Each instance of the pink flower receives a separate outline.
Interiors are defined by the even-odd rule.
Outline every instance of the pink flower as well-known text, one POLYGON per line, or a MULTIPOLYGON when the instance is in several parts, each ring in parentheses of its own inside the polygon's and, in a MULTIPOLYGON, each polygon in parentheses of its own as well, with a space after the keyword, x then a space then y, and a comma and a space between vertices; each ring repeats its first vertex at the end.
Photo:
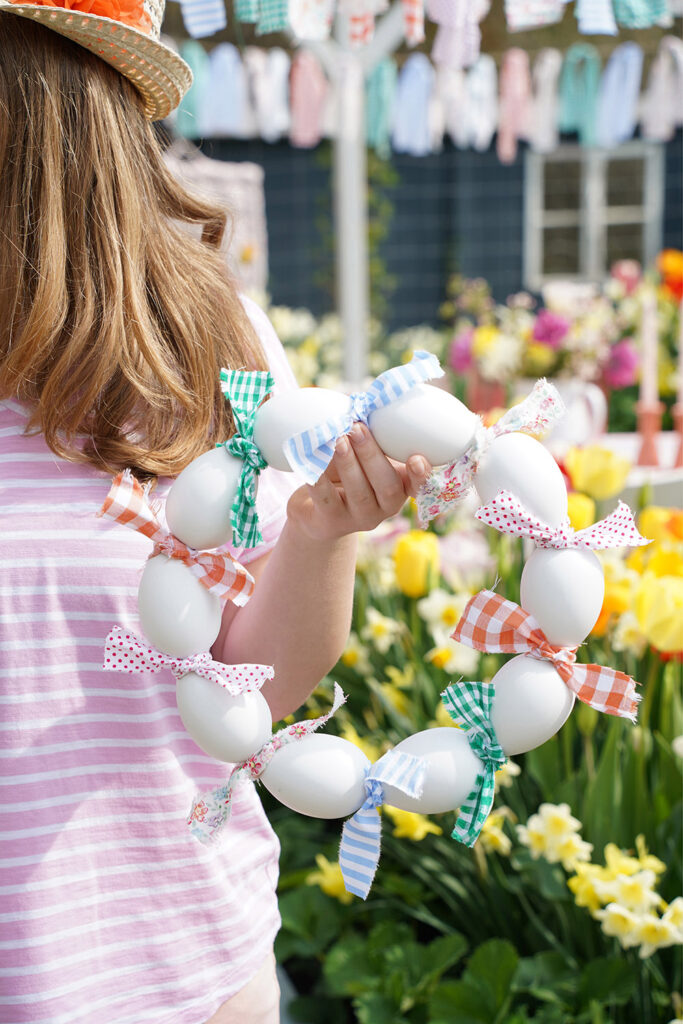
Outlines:
POLYGON ((558 349, 569 331, 570 323, 565 317, 546 309, 542 309, 538 314, 533 328, 533 339, 538 342, 544 344, 553 349, 558 349))
POLYGON ((474 335, 474 329, 470 328, 454 337, 450 347, 448 359, 451 369, 457 373, 464 373, 472 366, 472 346, 474 335))
POLYGON ((639 362, 639 357, 636 350, 628 339, 623 339, 611 347, 609 358, 603 373, 605 384, 612 389, 617 389, 627 387, 635 383, 639 362))
POLYGON ((625 259, 615 262, 611 269, 611 276, 623 286, 627 295, 632 293, 640 282, 642 274, 640 263, 638 261, 630 259, 625 259))

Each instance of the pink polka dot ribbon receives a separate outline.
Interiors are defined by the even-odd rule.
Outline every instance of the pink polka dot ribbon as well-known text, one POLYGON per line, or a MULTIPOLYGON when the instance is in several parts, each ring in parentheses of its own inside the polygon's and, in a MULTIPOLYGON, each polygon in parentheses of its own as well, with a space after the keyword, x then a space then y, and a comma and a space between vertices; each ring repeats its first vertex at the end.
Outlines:
POLYGON ((345 702, 347 698, 339 685, 335 682, 333 703, 329 712, 317 718, 293 723, 278 731, 261 749, 233 768, 226 782, 212 791, 194 799, 187 823, 193 836, 207 846, 219 842, 224 826, 228 823, 232 808, 232 799, 235 788, 238 784, 257 781, 269 764, 276 752, 284 746, 302 739, 315 731, 328 721, 345 702))
POLYGON ((99 514, 111 518, 115 521, 139 532, 153 541, 154 548, 150 557, 160 554, 182 561, 203 586, 222 600, 232 600, 235 605, 242 606, 246 604, 254 589, 254 579, 248 571, 228 556, 217 552, 199 551, 186 545, 171 533, 161 522, 149 499, 148 492, 127 468, 116 476, 99 514))
POLYGON ((544 379, 540 379, 535 384, 532 391, 522 402, 508 410, 491 428, 485 428, 481 422, 476 427, 473 444, 455 461, 434 471, 420 489, 416 499, 419 523, 424 527, 432 519, 451 508, 467 494, 472 486, 481 460, 493 441, 501 435, 516 432, 524 432, 532 435, 543 434, 550 425, 564 414, 565 406, 556 388, 544 379))
POLYGON ((453 639, 482 652, 524 654, 551 662, 566 685, 583 702, 602 712, 635 721, 638 697, 633 679, 621 671, 595 664, 580 664, 576 662, 576 648, 554 646, 549 642, 535 618, 516 604, 489 590, 483 590, 469 601, 452 635, 453 639))
POLYGON ((621 501, 613 512, 603 520, 579 531, 574 531, 567 517, 558 527, 553 527, 534 516, 525 508, 517 497, 507 490, 502 490, 491 502, 479 508, 475 513, 475 518, 500 532, 514 536, 531 538, 538 547, 556 549, 581 548, 594 550, 648 545, 650 541, 642 536, 637 529, 629 506, 621 501))
POLYGON ((274 677, 274 670, 271 666, 255 664, 230 665, 214 661, 208 651, 185 658, 177 658, 161 652, 120 627, 114 627, 106 637, 103 666, 104 670, 133 674, 148 672, 157 673, 168 668, 177 679, 192 671, 224 688, 233 696, 260 690, 265 681, 274 677))

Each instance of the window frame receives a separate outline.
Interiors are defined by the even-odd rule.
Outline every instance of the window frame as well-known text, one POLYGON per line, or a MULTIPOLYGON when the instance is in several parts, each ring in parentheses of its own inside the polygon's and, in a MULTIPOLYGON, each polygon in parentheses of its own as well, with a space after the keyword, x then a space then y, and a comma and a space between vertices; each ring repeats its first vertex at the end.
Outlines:
POLYGON ((524 287, 534 292, 540 291, 545 283, 555 280, 568 280, 600 282, 606 278, 607 227, 620 224, 642 224, 643 242, 640 260, 644 266, 654 262, 662 244, 665 176, 665 147, 659 143, 636 140, 615 148, 583 147, 578 144, 563 143, 550 153, 539 153, 527 148, 525 153, 523 267, 524 287), (545 164, 571 161, 580 163, 580 204, 577 210, 545 210, 545 164), (607 206, 607 180, 608 166, 612 161, 643 159, 643 205, 607 206), (545 228, 564 227, 579 227, 579 267, 576 273, 543 273, 544 242, 543 235, 545 228))

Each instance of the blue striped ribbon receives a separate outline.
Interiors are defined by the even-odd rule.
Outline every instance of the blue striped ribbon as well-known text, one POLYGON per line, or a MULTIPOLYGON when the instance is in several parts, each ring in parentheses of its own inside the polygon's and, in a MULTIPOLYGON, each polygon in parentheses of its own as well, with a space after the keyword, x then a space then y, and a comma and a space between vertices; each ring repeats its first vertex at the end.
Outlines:
POLYGON ((350 431, 355 422, 367 423, 372 412, 390 404, 420 383, 443 376, 443 372, 436 357, 425 351, 416 351, 409 363, 386 371, 378 376, 366 391, 353 393, 349 398, 349 407, 344 414, 326 421, 289 438, 285 444, 285 454, 292 469, 301 471, 309 483, 315 483, 326 469, 333 457, 336 443, 339 438, 350 431))
POLYGON ((422 794, 427 765, 424 759, 392 749, 368 769, 365 781, 366 799, 360 809, 344 824, 339 853, 339 862, 346 890, 366 900, 379 863, 381 835, 381 821, 377 808, 384 803, 384 784, 390 784, 415 799, 422 794))
POLYGON ((204 38, 224 29, 227 24, 227 19, 224 0, 181 0, 180 4, 183 21, 188 34, 195 39, 204 38))

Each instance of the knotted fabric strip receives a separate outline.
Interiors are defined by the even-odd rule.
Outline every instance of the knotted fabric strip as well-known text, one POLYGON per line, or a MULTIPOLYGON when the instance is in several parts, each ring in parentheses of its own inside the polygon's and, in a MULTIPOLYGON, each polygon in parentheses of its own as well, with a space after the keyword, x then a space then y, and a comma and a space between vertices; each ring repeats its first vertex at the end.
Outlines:
POLYGON ((417 497, 418 518, 423 527, 438 514, 448 510, 452 502, 462 499, 472 486, 481 459, 495 439, 501 435, 519 431, 531 434, 544 433, 550 425, 564 414, 565 407, 556 388, 543 378, 536 382, 531 393, 520 403, 509 410, 490 428, 485 428, 481 422, 477 425, 473 443, 457 460, 447 466, 433 472, 419 491, 417 497))
POLYGON ((108 495, 98 515, 108 517, 144 535, 153 541, 154 547, 150 557, 163 554, 170 558, 182 561, 205 588, 222 600, 230 599, 238 606, 244 606, 251 596, 255 584, 252 576, 241 566, 226 555, 215 552, 199 551, 184 544, 163 525, 149 500, 147 487, 143 487, 127 468, 117 475, 113 481, 108 495))
POLYGON ((367 425, 370 416, 374 411, 388 405, 408 392, 418 384, 444 375, 436 356, 424 351, 416 351, 408 364, 390 369, 379 375, 366 391, 354 393, 349 397, 349 405, 346 412, 289 438, 284 447, 286 456, 293 470, 301 470, 309 483, 316 483, 333 458, 336 442, 341 436, 348 434, 357 421, 367 425))
POLYGON ((567 517, 558 527, 550 526, 534 516, 525 508, 517 497, 507 490, 502 490, 491 502, 480 507, 475 513, 475 518, 502 533, 528 537, 539 547, 556 549, 579 548, 594 550, 625 547, 637 547, 652 543, 642 536, 637 529, 629 506, 621 501, 613 512, 603 520, 576 532, 567 517))
POLYGON ((462 805, 451 837, 470 847, 474 845, 491 810, 495 793, 495 772, 504 766, 507 758, 499 743, 491 721, 491 711, 494 698, 495 688, 492 683, 463 681, 456 685, 451 684, 441 695, 442 702, 453 721, 465 731, 471 750, 482 763, 482 770, 477 775, 474 787, 462 805))
POLYGON ((346 890, 366 900, 379 863, 381 835, 381 821, 377 808, 384 803, 384 784, 390 784, 413 798, 418 798, 422 792, 427 765, 424 759, 393 749, 368 769, 365 779, 366 798, 362 806, 343 826, 339 855, 339 862, 346 890))
POLYGON ((274 669, 267 665, 251 664, 231 665, 214 661, 208 651, 185 658, 178 658, 161 652, 133 634, 117 626, 111 630, 105 641, 103 670, 132 674, 147 672, 156 673, 168 668, 178 680, 188 673, 193 672, 223 687, 233 696, 260 690, 265 681, 274 677, 274 669))
POLYGON ((207 846, 219 842, 222 831, 230 818, 233 792, 237 785, 258 779, 279 749, 310 734, 327 722, 347 699, 339 685, 335 683, 333 705, 328 713, 315 719, 296 722, 277 732, 261 749, 233 768, 226 783, 203 795, 195 797, 187 822, 193 836, 207 846))
POLYGON ((550 661, 564 682, 581 701, 600 711, 635 721, 638 697, 633 679, 622 672, 601 665, 576 663, 576 648, 558 647, 551 645, 535 618, 516 604, 489 590, 483 590, 469 601, 452 635, 455 640, 483 652, 527 654, 540 660, 550 661))
POLYGON ((223 445, 229 453, 243 462, 231 510, 234 545, 253 548, 262 541, 256 509, 256 483, 258 475, 268 464, 253 439, 255 415, 261 403, 274 388, 273 378, 269 372, 248 372, 222 369, 220 374, 221 390, 230 403, 237 432, 223 445))

